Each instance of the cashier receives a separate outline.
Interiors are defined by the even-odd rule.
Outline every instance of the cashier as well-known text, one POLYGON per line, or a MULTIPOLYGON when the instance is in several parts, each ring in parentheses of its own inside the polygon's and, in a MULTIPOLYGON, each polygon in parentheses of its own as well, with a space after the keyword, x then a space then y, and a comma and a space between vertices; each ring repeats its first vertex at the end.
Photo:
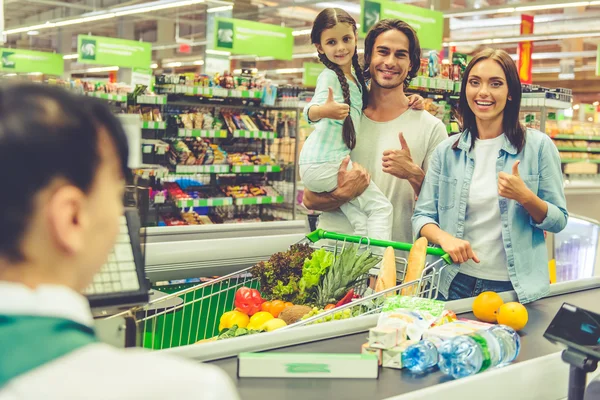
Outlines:
POLYGON ((515 63, 507 53, 501 50, 487 49, 475 56, 465 70, 460 97, 460 107, 464 132, 443 142, 435 150, 417 202, 412 222, 415 235, 425 237, 432 243, 438 244, 451 255, 454 264, 443 270, 439 289, 443 299, 452 300, 475 296, 484 291, 504 292, 514 289, 522 303, 533 301, 549 294, 548 260, 544 231, 557 233, 566 227, 568 215, 564 193, 560 158, 556 147, 548 136, 538 131, 524 128, 520 122, 521 85, 515 63))
POLYGON ((94 333, 92 316, 87 300, 81 294, 104 263, 119 231, 119 217, 122 213, 128 149, 123 129, 107 107, 91 98, 81 98, 60 89, 41 85, 20 84, 0 88, 0 173, 2 188, 0 199, 0 400, 17 399, 191 399, 239 399, 228 377, 218 368, 139 349, 123 350, 100 343, 94 333))

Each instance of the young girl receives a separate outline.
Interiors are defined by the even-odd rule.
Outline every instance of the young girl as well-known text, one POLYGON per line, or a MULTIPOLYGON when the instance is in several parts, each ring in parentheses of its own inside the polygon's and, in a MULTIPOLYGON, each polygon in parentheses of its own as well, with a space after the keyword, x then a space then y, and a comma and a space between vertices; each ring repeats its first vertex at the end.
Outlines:
MULTIPOLYGON (((338 8, 326 8, 316 17, 310 39, 317 49, 320 60, 327 68, 319 75, 314 97, 304 110, 309 121, 315 123, 315 130, 308 137, 302 149, 299 162, 301 178, 306 188, 315 193, 330 192, 336 189, 338 172, 342 161, 347 157, 355 146, 362 111, 366 106, 368 98, 367 88, 361 67, 358 61, 356 21, 346 12, 338 8)), ((350 222, 356 235, 383 240, 391 240, 391 228, 392 204, 372 181, 366 191, 360 196, 340 208, 350 222)))

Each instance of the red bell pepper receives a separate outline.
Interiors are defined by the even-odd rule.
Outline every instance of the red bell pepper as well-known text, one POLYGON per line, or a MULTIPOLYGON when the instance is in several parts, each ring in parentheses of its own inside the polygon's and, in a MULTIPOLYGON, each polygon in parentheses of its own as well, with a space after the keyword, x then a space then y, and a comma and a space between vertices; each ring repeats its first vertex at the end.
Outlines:
POLYGON ((352 299, 354 295, 354 289, 350 289, 346 295, 335 305, 336 309, 338 307, 340 307, 350 302, 351 302, 352 299))
POLYGON ((241 287, 236 293, 235 298, 235 306, 237 310, 246 314, 250 316, 256 313, 261 310, 261 306, 264 301, 261 296, 258 290, 245 287, 241 287))

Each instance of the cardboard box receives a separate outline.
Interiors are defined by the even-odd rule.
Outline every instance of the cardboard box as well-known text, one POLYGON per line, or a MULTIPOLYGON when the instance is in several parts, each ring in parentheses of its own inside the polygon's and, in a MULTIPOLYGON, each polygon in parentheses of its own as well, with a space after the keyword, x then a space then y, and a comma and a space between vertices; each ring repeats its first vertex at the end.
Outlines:
POLYGON ((382 367, 386 368, 403 369, 402 359, 402 355, 406 349, 417 341, 406 341, 401 344, 391 349, 383 350, 382 357, 382 367))
POLYGON ((400 344, 407 340, 406 326, 402 327, 376 327, 369 330, 369 347, 383 349, 389 349, 395 347, 400 344))

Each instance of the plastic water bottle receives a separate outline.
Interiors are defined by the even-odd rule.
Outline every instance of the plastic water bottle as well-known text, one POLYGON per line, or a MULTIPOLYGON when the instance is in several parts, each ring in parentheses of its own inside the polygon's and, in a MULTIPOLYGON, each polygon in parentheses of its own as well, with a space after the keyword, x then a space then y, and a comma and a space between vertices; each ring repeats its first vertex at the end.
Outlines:
POLYGON ((429 371, 437 365, 439 360, 438 347, 444 342, 432 338, 432 340, 423 340, 406 348, 402 355, 402 366, 414 373, 418 373, 420 374, 429 371))
POLYGON ((439 367, 442 372, 455 378, 460 378, 473 375, 491 368, 504 366, 511 363, 518 356, 520 349, 520 338, 514 330, 505 326, 499 325, 471 334, 457 337, 442 344, 439 349, 439 367))

